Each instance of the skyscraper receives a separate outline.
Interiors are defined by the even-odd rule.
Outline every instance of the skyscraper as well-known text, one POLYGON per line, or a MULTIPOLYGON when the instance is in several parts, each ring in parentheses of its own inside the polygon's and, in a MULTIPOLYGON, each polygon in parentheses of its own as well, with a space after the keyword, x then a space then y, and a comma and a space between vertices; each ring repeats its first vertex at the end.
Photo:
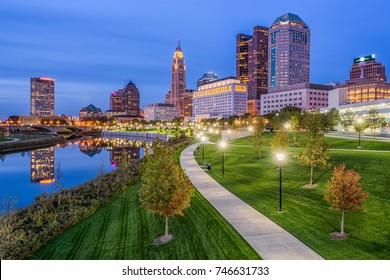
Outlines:
POLYGON ((386 82, 387 80, 385 70, 385 66, 380 63, 376 61, 374 54, 366 56, 357 58, 356 57, 350 71, 350 80, 347 81, 347 85, 348 84, 364 81, 363 80, 367 81, 386 82))
POLYGON ((140 116, 140 95, 138 89, 134 83, 130 81, 125 87, 124 89, 117 89, 119 90, 110 94, 110 110, 120 112, 124 112, 129 115, 134 116, 140 116))
POLYGON ((55 80, 51 78, 46 78, 41 77, 37 78, 30 78, 30 116, 54 116, 54 84, 55 80))
POLYGON ((140 116, 140 95, 138 89, 135 84, 130 81, 125 87, 123 90, 123 111, 124 111, 129 115, 136 116, 140 116))
POLYGON ((250 40, 251 42, 252 36, 243 34, 238 34, 236 37, 236 76, 240 81, 242 83, 247 84, 248 82, 248 69, 249 45, 250 40))
POLYGON ((248 100, 259 99, 262 94, 266 94, 268 89, 268 28, 258 26, 253 27, 253 36, 238 34, 236 44, 236 74, 240 81, 247 84, 248 96, 248 100))
POLYGON ((390 85, 387 81, 385 70, 385 66, 375 60, 375 55, 370 55, 354 59, 350 72, 350 79, 346 81, 347 87, 348 88, 347 97, 350 102, 367 102, 379 99, 390 98, 390 85))
POLYGON ((172 66, 172 72, 171 89, 170 104, 172 104, 179 108, 181 118, 185 116, 184 109, 184 96, 186 92, 186 66, 183 53, 180 46, 180 40, 173 55, 172 66))
POLYGON ((269 90, 279 87, 309 82, 310 76, 310 29, 302 19, 297 15, 288 13, 279 17, 274 21, 269 30, 268 47, 268 72, 268 84, 269 90))

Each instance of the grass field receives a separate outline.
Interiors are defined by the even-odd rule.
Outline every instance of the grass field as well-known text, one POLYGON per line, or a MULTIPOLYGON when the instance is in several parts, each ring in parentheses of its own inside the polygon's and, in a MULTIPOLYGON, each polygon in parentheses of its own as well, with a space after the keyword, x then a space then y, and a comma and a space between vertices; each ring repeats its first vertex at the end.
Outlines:
POLYGON ((175 236, 172 241, 164 245, 157 246, 152 244, 153 239, 164 233, 164 225, 165 219, 160 216, 154 215, 139 207, 137 194, 140 184, 128 188, 126 197, 118 197, 81 223, 77 225, 51 241, 34 255, 31 259, 59 259, 63 260, 72 259, 126 259, 130 260, 143 259, 153 260, 186 259, 196 260, 211 259, 260 259, 258 255, 197 191, 191 202, 191 207, 185 210, 185 216, 170 218, 170 231, 175 236))
MULTIPOLYGON (((259 160, 254 149, 246 144, 247 139, 231 141, 236 144, 228 146, 225 153, 225 177, 221 178, 221 153, 215 145, 206 145, 205 154, 206 160, 212 164, 212 170, 208 173, 229 190, 294 235, 321 255, 326 259, 390 259, 390 153, 333 150, 329 152, 332 166, 336 164, 345 163, 347 167, 356 170, 362 177, 361 183, 363 187, 369 194, 364 204, 365 212, 347 212, 345 219, 345 229, 349 236, 348 240, 340 241, 330 240, 329 233, 340 230, 341 213, 329 210, 329 206, 323 199, 323 192, 333 169, 323 171, 315 170, 314 176, 317 187, 313 189, 302 189, 301 186, 309 183, 309 168, 299 166, 291 154, 284 163, 283 172, 283 215, 277 212, 279 205, 279 166, 268 147, 264 148, 263 154, 264 158, 259 160), (237 145, 239 142, 247 145, 241 146, 237 145)), ((349 145, 348 141, 330 139, 336 147, 344 148, 349 145)), ((384 149, 382 144, 373 144, 373 147, 384 149)))
MULTIPOLYGON (((325 141, 331 149, 357 149, 358 145, 358 139, 346 139, 329 137, 325 137, 325 141)), ((385 141, 367 140, 362 138, 361 145, 361 150, 381 150, 390 151, 390 141, 385 141)), ((241 145, 251 145, 251 137, 242 138, 229 141, 230 144, 241 145)), ((264 140, 264 146, 269 146, 271 140, 275 134, 275 133, 266 132, 262 135, 264 135, 265 142, 264 140)), ((298 143, 294 143, 292 133, 289 133, 290 143, 290 147, 299 147, 298 143)), ((296 137, 297 140, 302 136, 297 132, 296 137)))
POLYGON ((48 137, 52 137, 50 135, 40 134, 11 134, 7 139, 1 140, 0 141, 10 141, 15 139, 22 140, 26 140, 39 139, 48 137))

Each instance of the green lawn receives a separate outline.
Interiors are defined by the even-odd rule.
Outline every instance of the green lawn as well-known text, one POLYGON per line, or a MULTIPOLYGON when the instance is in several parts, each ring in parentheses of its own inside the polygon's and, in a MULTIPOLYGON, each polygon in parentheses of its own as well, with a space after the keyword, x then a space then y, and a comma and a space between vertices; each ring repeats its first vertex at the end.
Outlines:
MULTIPOLYGON (((358 139, 346 139, 329 137, 325 137, 325 142, 328 144, 329 148, 338 149, 357 149, 358 145, 358 139)), ((367 140, 362 138, 361 143, 361 149, 366 150, 383 150, 390 151, 390 141, 371 140, 367 140)), ((242 138, 229 141, 230 144, 239 145, 251 145, 251 137, 242 138)), ((276 133, 264 132, 264 146, 269 146, 271 139, 276 133)), ((299 147, 298 143, 294 143, 293 138, 293 134, 289 132, 290 144, 291 147, 299 147)), ((296 133, 296 139, 299 140, 302 134, 296 133)))
MULTIPOLYGON (((165 135, 166 133, 166 129, 164 128, 162 128, 161 132, 160 129, 142 129, 144 130, 138 129, 140 130, 132 129, 128 129, 130 130, 122 129, 118 131, 120 132, 128 132, 145 133, 156 133, 165 135)), ((174 136, 175 136, 175 132, 173 129, 169 129, 168 132, 169 135, 174 136)), ((180 133, 185 132, 187 136, 190 136, 190 134, 188 131, 180 129, 180 133)))
POLYGON ((191 207, 185 210, 185 217, 174 217, 170 219, 170 232, 174 234, 174 239, 167 244, 158 246, 152 244, 153 239, 164 233, 164 225, 165 219, 160 216, 154 215, 139 207, 137 194, 140 184, 128 188, 127 197, 118 197, 82 222, 51 241, 34 255, 31 259, 146 259, 150 260, 185 259, 259 259, 258 255, 197 191, 191 202, 191 207))
POLYGON ((4 139, 0 139, 0 142, 6 142, 11 141, 15 139, 22 140, 30 140, 43 138, 47 137, 51 137, 51 135, 39 134, 13 134, 8 137, 9 138, 4 139))
MULTIPOLYGON (((361 185, 370 194, 364 203, 365 212, 347 212, 345 219, 345 229, 349 236, 348 240, 340 241, 330 240, 329 233, 339 231, 341 217, 340 213, 329 210, 329 206, 323 199, 323 192, 332 173, 332 169, 324 171, 315 170, 315 179, 318 186, 313 189, 303 189, 299 187, 309 183, 309 168, 299 166, 290 154, 283 166, 283 215, 277 212, 279 205, 279 168, 275 158, 271 155, 268 147, 263 150, 264 159, 258 160, 256 151, 250 146, 229 145, 225 153, 225 177, 221 178, 221 154, 215 145, 206 145, 205 154, 206 160, 212 164, 212 170, 208 173, 229 190, 294 235, 321 255, 326 259, 390 259, 390 153, 343 151, 329 151, 332 166, 344 162, 348 168, 352 168, 362 175, 361 185)), ((349 144, 337 141, 341 146, 349 144)))

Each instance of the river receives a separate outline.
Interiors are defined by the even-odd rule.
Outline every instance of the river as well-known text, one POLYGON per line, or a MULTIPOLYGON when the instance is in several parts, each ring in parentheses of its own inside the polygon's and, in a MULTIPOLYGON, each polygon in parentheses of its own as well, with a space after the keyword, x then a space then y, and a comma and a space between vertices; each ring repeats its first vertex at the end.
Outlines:
POLYGON ((31 151, 27 152, 8 154, 0 157, 0 201, 7 197, 8 201, 13 196, 17 201, 16 207, 23 207, 32 203, 35 197, 45 192, 52 193, 57 190, 55 184, 57 176, 58 166, 60 164, 61 181, 65 188, 73 187, 92 179, 96 178, 102 171, 105 173, 109 172, 120 166, 123 160, 132 161, 138 160, 143 157, 144 153, 143 142, 139 141, 122 139, 102 139, 81 139, 68 142, 68 143, 31 151))

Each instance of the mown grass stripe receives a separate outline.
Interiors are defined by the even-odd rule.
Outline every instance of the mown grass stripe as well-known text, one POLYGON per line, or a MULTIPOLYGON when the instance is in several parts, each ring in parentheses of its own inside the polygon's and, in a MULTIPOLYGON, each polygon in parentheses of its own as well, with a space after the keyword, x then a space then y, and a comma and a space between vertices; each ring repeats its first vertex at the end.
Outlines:
POLYGON ((100 259, 101 255, 100 254, 102 250, 102 245, 104 242, 105 237, 108 229, 108 225, 110 220, 112 210, 110 207, 107 212, 104 213, 103 221, 100 226, 98 232, 97 245, 99 246, 95 246, 91 258, 94 259, 100 259))
POLYGON ((82 230, 77 232, 72 240, 71 247, 71 248, 66 256, 66 259, 69 260, 77 258, 78 253, 80 250, 80 248, 84 241, 86 236, 89 231, 90 227, 90 223, 86 223, 86 224, 82 229, 82 230))

